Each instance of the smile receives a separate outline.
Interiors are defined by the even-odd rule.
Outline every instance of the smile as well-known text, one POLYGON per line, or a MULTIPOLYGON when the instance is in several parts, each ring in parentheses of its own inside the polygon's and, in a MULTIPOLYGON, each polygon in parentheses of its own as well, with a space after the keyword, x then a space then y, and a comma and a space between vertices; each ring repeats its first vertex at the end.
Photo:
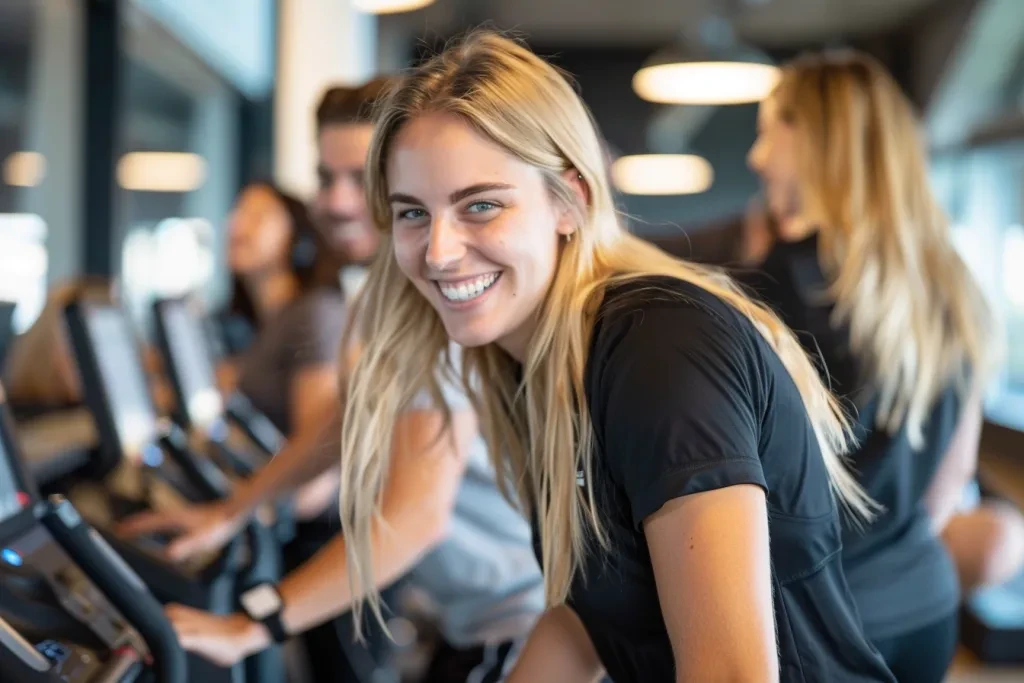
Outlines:
POLYGON ((471 301, 481 296, 495 284, 500 276, 500 271, 454 282, 436 282, 443 297, 448 301, 460 303, 471 301))

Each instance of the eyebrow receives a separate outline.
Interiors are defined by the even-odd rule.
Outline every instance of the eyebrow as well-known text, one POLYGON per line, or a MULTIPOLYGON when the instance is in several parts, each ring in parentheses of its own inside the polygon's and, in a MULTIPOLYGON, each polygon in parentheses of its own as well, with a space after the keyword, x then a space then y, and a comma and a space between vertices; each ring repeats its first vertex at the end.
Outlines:
MULTIPOLYGON (((448 198, 450 203, 454 204, 466 198, 483 192, 514 189, 514 186, 506 183, 481 183, 457 190, 451 193, 448 198)), ((401 203, 419 205, 425 204, 416 197, 401 193, 391 193, 388 198, 390 203, 401 203)))

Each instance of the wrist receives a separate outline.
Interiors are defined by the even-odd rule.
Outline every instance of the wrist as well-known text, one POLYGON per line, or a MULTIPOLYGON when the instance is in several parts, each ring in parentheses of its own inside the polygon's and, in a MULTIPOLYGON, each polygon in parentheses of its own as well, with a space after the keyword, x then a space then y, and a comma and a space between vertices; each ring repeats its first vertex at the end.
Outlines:
POLYGON ((273 644, 273 639, 268 629, 263 623, 255 621, 243 614, 238 615, 245 620, 246 624, 243 634, 244 646, 245 651, 250 654, 262 651, 273 644))
POLYGON ((253 501, 254 497, 250 482, 243 482, 238 484, 230 496, 223 501, 224 509, 228 516, 236 520, 249 516, 258 505, 258 501, 253 501))

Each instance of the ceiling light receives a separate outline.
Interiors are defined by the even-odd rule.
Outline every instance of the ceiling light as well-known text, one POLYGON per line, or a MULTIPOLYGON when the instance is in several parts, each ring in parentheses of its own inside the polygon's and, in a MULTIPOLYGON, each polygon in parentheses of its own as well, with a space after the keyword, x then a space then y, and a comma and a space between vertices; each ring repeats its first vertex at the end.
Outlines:
POLYGON ((206 176, 206 164, 204 159, 196 154, 176 152, 133 152, 123 155, 117 164, 117 178, 121 187, 127 190, 158 192, 176 192, 181 193, 193 191, 202 186, 206 176))
POLYGON ((3 166, 3 180, 7 185, 21 187, 33 187, 38 185, 45 176, 46 161, 44 156, 38 152, 26 151, 19 151, 11 154, 5 159, 3 166))
POLYGON ((770 94, 778 79, 778 69, 771 65, 752 63, 720 61, 678 61, 647 65, 638 71, 633 78, 633 90, 643 99, 653 102, 666 104, 717 105, 741 104, 761 101, 770 94))
POLYGON ((614 185, 623 193, 634 195, 677 195, 694 194, 706 191, 712 185, 714 173, 710 163, 700 156, 683 154, 647 154, 621 157, 612 164, 611 174, 614 185))
POLYGON ((366 13, 377 14, 391 14, 415 11, 429 5, 433 4, 434 0, 354 0, 354 7, 358 10, 366 13))
POLYGON ((634 90, 643 100, 664 104, 725 105, 757 102, 768 96, 779 80, 779 70, 763 53, 740 44, 736 41, 730 24, 725 19, 713 17, 701 23, 698 36, 687 36, 677 45, 657 53, 636 72, 632 82, 634 90))

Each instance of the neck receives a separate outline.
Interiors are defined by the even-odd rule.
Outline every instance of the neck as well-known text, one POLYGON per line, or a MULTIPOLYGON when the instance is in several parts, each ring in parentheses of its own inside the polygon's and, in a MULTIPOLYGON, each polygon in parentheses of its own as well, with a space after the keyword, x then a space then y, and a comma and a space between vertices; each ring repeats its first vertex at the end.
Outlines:
POLYGON ((802 216, 798 215, 780 220, 779 228, 780 238, 788 242, 798 242, 808 237, 817 231, 817 223, 813 222, 802 216))
POLYGON ((293 274, 285 270, 281 270, 247 278, 244 283, 253 301, 260 319, 265 320, 272 316, 296 297, 299 292, 299 283, 293 274))
POLYGON ((537 321, 532 317, 519 327, 497 341, 498 345, 504 350, 517 362, 522 365, 526 362, 531 341, 536 328, 537 321))

